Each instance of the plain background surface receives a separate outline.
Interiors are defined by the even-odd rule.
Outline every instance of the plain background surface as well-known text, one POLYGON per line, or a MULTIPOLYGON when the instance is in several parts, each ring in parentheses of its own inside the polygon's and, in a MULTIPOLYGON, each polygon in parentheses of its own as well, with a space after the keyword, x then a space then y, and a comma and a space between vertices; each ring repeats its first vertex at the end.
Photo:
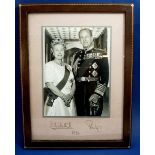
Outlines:
POLYGON ((97 140, 104 139, 121 139, 122 135, 123 105, 123 76, 124 68, 123 70, 124 40, 124 14, 108 14, 104 15, 86 14, 53 14, 33 14, 29 15, 28 19, 29 25, 28 35, 29 39, 29 62, 30 68, 29 72, 30 88, 30 107, 31 119, 32 135, 32 139, 37 140, 49 140, 55 139, 59 140, 68 138, 73 140, 92 139, 93 137, 97 140), (61 122, 65 122, 68 121, 72 123, 72 128, 79 132, 79 136, 73 136, 72 131, 68 130, 62 130, 64 131, 56 130, 51 132, 50 126, 51 122, 58 122, 59 118, 53 118, 51 119, 42 117, 42 70, 42 54, 41 43, 40 43, 42 35, 41 34, 41 25, 59 26, 63 24, 63 26, 69 25, 74 26, 80 26, 81 24, 88 25, 94 25, 94 24, 98 26, 109 25, 112 27, 111 40, 111 60, 112 60, 109 64, 111 65, 110 78, 110 86, 111 84, 110 93, 110 118, 91 118, 92 121, 101 126, 100 132, 93 131, 87 130, 86 120, 90 120, 88 117, 84 118, 65 118, 61 118, 61 122), (87 23, 82 23, 87 20, 87 23), (94 20, 96 22, 91 22, 94 20), (117 41, 119 37, 119 42, 117 41), (35 80, 37 76, 37 81, 35 80))
POLYGON ((140 38, 139 40, 140 32, 140 5, 138 0, 133 1, 129 0, 99 0, 94 1, 92 0, 88 1, 84 0, 78 1, 75 2, 78 3, 129 3, 134 3, 134 55, 133 84, 132 115, 132 144, 130 149, 111 149, 89 150, 27 150, 23 149, 22 120, 21 96, 20 87, 21 87, 20 82, 20 70, 19 43, 19 11, 18 4, 21 3, 29 4, 38 3, 74 3, 75 1, 71 0, 65 1, 57 0, 59 1, 41 0, 16 0, 16 8, 15 12, 16 20, 15 24, 16 23, 15 27, 16 31, 15 36, 16 34, 16 48, 15 46, 16 56, 15 54, 16 64, 15 66, 16 70, 16 87, 16 96, 15 109, 16 119, 15 117, 16 124, 15 126, 16 130, 15 134, 16 142, 15 140, 16 145, 15 147, 16 151, 16 155, 29 155, 33 154, 42 155, 56 154, 60 155, 62 154, 66 155, 73 154, 89 154, 89 155, 93 154, 111 155, 115 154, 120 155, 139 155, 140 153, 140 121, 139 117, 140 113, 140 96, 139 92, 140 86, 140 64, 139 66, 140 60, 140 38))

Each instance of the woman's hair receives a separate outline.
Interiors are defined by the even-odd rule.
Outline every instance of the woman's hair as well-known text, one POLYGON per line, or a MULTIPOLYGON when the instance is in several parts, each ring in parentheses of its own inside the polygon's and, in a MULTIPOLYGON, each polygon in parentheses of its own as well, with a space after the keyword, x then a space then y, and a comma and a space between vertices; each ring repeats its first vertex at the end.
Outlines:
POLYGON ((52 54, 52 58, 50 59, 54 60, 54 58, 55 58, 53 54, 54 50, 54 46, 59 44, 63 45, 65 51, 66 49, 66 48, 65 44, 63 40, 59 38, 55 38, 57 39, 53 39, 51 42, 51 46, 50 53, 52 54))

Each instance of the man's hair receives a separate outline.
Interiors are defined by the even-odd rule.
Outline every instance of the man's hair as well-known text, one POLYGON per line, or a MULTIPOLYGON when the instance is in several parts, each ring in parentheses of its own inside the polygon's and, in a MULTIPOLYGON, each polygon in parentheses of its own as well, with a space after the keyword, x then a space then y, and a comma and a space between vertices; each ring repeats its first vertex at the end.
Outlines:
POLYGON ((84 28, 80 30, 79 33, 79 39, 80 37, 80 33, 83 31, 88 31, 91 37, 93 36, 92 32, 93 31, 88 28, 84 28))

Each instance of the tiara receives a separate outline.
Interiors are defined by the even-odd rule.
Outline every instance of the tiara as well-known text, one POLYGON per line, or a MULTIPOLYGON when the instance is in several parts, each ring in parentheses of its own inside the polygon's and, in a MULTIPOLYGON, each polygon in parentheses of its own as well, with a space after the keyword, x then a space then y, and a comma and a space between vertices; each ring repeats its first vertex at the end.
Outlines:
POLYGON ((64 41, 62 40, 63 39, 57 38, 51 41, 51 45, 52 47, 57 44, 61 44, 64 45, 64 41))

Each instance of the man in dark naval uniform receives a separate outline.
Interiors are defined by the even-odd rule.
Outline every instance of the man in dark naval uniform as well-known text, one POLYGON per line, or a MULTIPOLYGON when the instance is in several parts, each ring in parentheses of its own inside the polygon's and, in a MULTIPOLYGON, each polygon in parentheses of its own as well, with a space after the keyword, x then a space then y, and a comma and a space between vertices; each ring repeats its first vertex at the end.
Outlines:
POLYGON ((79 35, 80 41, 83 46, 83 50, 78 50, 73 56, 72 64, 73 70, 75 77, 76 83, 75 102, 76 100, 77 114, 79 116, 101 116, 103 108, 103 97, 104 93, 105 93, 109 78, 109 72, 108 59, 106 53, 106 51, 100 49, 94 48, 94 44, 93 40, 92 31, 89 29, 84 29, 80 30, 79 35))

